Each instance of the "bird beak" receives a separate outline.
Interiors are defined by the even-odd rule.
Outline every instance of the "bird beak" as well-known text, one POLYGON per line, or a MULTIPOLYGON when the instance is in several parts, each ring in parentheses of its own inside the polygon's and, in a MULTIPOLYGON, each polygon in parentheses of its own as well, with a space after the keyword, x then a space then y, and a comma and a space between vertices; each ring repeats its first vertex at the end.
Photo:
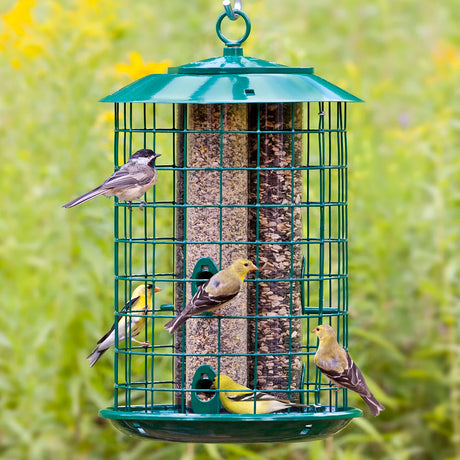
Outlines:
POLYGON ((154 158, 157 158, 162 155, 160 154, 156 154, 155 152, 154 156, 155 154, 154 158))
POLYGON ((252 263, 251 267, 248 269, 251 271, 258 270, 258 267, 252 263))
POLYGON ((312 330, 311 333, 317 334, 316 333, 316 328, 312 330))
POLYGON ((163 290, 157 287, 155 287, 154 290, 155 293, 162 291, 163 290))

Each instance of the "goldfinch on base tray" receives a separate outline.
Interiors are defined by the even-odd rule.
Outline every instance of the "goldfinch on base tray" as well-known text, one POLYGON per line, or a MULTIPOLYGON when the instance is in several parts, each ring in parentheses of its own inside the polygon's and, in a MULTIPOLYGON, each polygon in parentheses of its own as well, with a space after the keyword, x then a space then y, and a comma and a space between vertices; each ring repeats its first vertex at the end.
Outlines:
POLYGON ((278 399, 271 395, 266 393, 255 393, 256 403, 256 412, 254 412, 254 392, 248 388, 239 384, 226 375, 221 374, 220 376, 215 378, 211 387, 215 389, 224 390, 219 392, 220 400, 225 409, 229 412, 240 414, 265 414, 296 407, 308 407, 308 405, 297 404, 284 399, 278 399))

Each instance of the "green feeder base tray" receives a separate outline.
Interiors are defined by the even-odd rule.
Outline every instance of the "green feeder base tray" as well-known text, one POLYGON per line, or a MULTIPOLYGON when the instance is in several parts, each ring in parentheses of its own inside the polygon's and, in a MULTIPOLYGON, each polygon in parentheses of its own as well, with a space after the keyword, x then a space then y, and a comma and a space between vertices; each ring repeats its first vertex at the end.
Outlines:
POLYGON ((110 408, 100 411, 101 416, 111 420, 113 424, 127 434, 167 441, 180 442, 211 443, 247 443, 270 442, 299 441, 310 441, 325 438, 333 435, 348 425, 354 417, 362 416, 361 409, 337 407, 335 411, 330 411, 330 406, 313 406, 304 412, 282 412, 274 414, 246 415, 225 413, 217 414, 209 414, 181 413, 178 406, 166 405, 159 405, 145 410, 144 406, 134 406, 128 409, 123 407, 116 410, 110 408))

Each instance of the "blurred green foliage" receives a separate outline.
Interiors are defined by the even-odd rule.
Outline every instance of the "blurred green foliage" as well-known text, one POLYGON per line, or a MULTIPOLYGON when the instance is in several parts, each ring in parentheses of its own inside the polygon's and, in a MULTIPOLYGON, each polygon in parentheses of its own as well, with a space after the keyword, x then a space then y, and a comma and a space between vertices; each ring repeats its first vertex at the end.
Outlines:
MULTIPOLYGON (((342 3, 329 0, 245 1, 243 5, 254 25, 244 53, 289 65, 314 65, 316 73, 365 99, 367 103, 353 105, 349 110, 350 194, 350 350, 387 409, 378 419, 360 418, 336 437, 323 442, 265 445, 201 445, 171 444, 127 438, 97 416, 98 410, 110 404, 112 392, 112 363, 109 355, 91 370, 85 358, 113 316, 112 205, 102 197, 70 212, 60 205, 100 182, 110 172, 112 160, 111 107, 96 101, 147 72, 163 71, 168 62, 176 65, 221 54, 221 45, 214 33, 214 22, 222 10, 221 1, 132 2, 117 0, 23 0, 16 2, 0 0, 0 78, 2 85, 0 108, 1 167, 0 260, 0 458, 11 459, 180 458, 186 460, 231 458, 250 459, 460 459, 460 172, 459 137, 460 10, 455 0, 440 2, 350 0, 342 3)), ((352 404, 362 407, 357 397, 351 396, 352 404)))

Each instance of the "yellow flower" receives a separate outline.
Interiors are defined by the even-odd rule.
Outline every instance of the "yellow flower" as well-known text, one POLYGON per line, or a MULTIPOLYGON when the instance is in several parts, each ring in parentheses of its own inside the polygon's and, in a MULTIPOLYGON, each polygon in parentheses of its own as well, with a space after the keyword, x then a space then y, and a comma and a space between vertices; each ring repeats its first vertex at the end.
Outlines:
POLYGON ((460 67, 460 53, 457 47, 450 43, 440 42, 436 48, 433 53, 433 59, 438 66, 445 66, 460 67))
POLYGON ((127 64, 120 64, 116 65, 116 69, 118 72, 127 74, 134 79, 138 79, 144 76, 154 73, 164 73, 171 64, 171 62, 166 60, 158 63, 152 62, 148 63, 144 63, 140 54, 136 52, 131 52, 130 57, 131 63, 127 64))
POLYGON ((34 20, 32 16, 32 10, 36 3, 36 0, 19 0, 13 8, 7 13, 3 14, 0 18, 4 31, 0 36, 0 49, 7 50, 10 57, 10 63, 13 68, 18 69, 22 66, 22 57, 35 57, 43 52, 43 47, 40 43, 36 33, 38 25, 34 20))
POLYGON ((434 85, 440 83, 438 82, 451 79, 455 79, 460 69, 460 53, 455 45, 441 40, 431 54, 434 65, 432 74, 425 79, 426 83, 429 85, 434 85))
POLYGON ((33 19, 31 13, 31 9, 35 6, 36 0, 19 0, 13 8, 9 12, 2 15, 2 20, 10 29, 15 35, 21 36, 25 35, 26 26, 33 26, 33 19))

